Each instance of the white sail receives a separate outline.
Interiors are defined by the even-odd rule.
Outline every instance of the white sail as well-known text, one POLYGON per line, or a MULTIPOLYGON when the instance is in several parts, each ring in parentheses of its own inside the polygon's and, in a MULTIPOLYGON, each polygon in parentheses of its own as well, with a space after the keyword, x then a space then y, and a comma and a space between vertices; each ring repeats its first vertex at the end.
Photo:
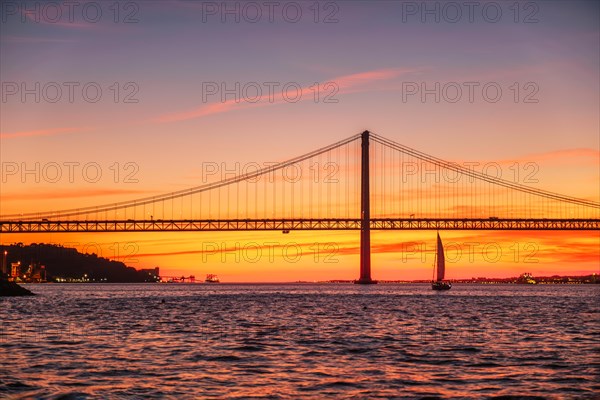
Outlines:
POLYGON ((445 259, 443 245, 440 237, 438 232, 437 239, 437 281, 441 281, 444 279, 445 273, 445 259))

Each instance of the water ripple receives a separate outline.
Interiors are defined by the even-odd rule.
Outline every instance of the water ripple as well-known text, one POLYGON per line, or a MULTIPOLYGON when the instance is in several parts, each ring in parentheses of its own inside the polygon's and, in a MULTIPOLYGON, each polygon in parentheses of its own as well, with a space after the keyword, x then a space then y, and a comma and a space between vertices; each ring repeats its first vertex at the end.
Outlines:
POLYGON ((489 398, 493 399, 592 398, 600 389, 597 379, 600 362, 598 286, 455 285, 450 293, 434 293, 425 285, 379 285, 369 288, 352 285, 156 285, 47 285, 30 285, 39 297, 3 299, 0 310, 0 397, 54 399, 123 398, 328 398, 489 398))

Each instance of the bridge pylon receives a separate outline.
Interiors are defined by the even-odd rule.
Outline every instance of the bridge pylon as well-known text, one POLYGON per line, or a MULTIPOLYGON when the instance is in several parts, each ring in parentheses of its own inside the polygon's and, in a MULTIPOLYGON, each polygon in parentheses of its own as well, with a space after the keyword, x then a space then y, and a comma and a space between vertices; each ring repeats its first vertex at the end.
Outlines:
POLYGON ((371 279, 371 260, 370 237, 370 196, 369 163, 369 148, 370 132, 366 130, 361 134, 361 219, 360 262, 360 279, 353 282, 357 284, 375 284, 378 282, 371 279))

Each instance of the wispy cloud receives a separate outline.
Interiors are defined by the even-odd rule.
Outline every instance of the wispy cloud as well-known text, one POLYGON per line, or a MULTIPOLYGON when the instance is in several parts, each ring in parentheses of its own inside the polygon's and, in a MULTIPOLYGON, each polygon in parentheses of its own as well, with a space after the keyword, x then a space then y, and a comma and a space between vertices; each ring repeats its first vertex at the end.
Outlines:
POLYGON ((371 89, 365 86, 374 82, 387 81, 394 79, 404 74, 405 74, 417 71, 413 69, 382 69, 341 76, 333 79, 332 81, 338 84, 340 92, 344 93, 361 91, 365 91, 371 89))
MULTIPOLYGON (((549 160, 554 161, 558 159, 568 159, 580 161, 584 160, 600 162, 600 151, 595 149, 587 148, 575 148, 571 149, 565 149, 540 153, 534 153, 521 158, 538 161, 544 161, 549 160)), ((509 160, 512 161, 523 161, 521 160, 509 160)))
POLYGON ((49 20, 39 15, 32 14, 27 12, 22 8, 20 8, 20 12, 23 19, 23 17, 31 23, 39 24, 49 26, 53 26, 65 28, 76 29, 93 29, 99 25, 95 24, 97 23, 73 21, 69 21, 67 17, 64 21, 60 20, 56 21, 49 20))
POLYGON ((67 190, 63 189, 39 191, 35 191, 24 193, 3 194, 0 198, 3 201, 21 201, 47 199, 47 200, 56 199, 80 198, 106 196, 143 194, 154 193, 153 191, 144 190, 122 189, 110 189, 101 188, 97 189, 83 189, 67 190))
MULTIPOLYGON (((591 163, 596 164, 600 163, 600 151, 592 148, 569 148, 537 153, 532 153, 512 158, 487 160, 477 160, 477 162, 493 162, 502 165, 513 165, 514 163, 541 162, 549 161, 553 163, 564 162, 571 162, 579 164, 587 164, 591 163)), ((471 162, 474 160, 453 160, 452 162, 462 165, 466 165, 467 162, 471 162)))
POLYGON ((25 44, 46 43, 73 43, 78 41, 71 38, 62 38, 40 37, 22 36, 4 35, 0 40, 1 42, 10 43, 21 43, 25 44))
POLYGON ((44 129, 24 131, 13 132, 5 133, 0 133, 0 139, 7 139, 23 137, 42 136, 50 136, 66 134, 77 132, 81 132, 90 130, 90 128, 72 127, 66 128, 60 128, 44 129))
MULTIPOLYGON (((214 244, 200 250, 184 250, 136 254, 136 257, 151 257, 162 256, 185 255, 207 255, 214 256, 222 254, 233 254, 237 252, 243 252, 244 250, 235 245, 226 246, 222 244, 211 243, 214 244)), ((358 250, 351 250, 346 253, 346 247, 350 246, 354 248, 354 244, 350 242, 337 242, 334 247, 322 250, 323 256, 330 255, 355 254, 358 250)), ((275 257, 281 257, 282 252, 277 252, 273 253, 274 250, 281 249, 288 249, 291 244, 287 242, 269 242, 268 245, 259 246, 264 253, 270 252, 275 257)), ((299 254, 314 254, 315 250, 315 242, 293 242, 294 249, 299 250, 299 254)))
MULTIPOLYGON (((235 110, 279 104, 286 102, 286 99, 280 94, 270 98, 267 96, 262 96, 260 100, 254 103, 238 101, 232 99, 222 102, 206 104, 191 110, 160 115, 155 121, 162 123, 194 119, 235 110)), ((408 69, 382 69, 340 76, 326 81, 336 84, 340 94, 362 92, 376 89, 370 85, 376 82, 382 82, 391 80, 407 73, 414 72, 414 70, 408 69)), ((309 86, 301 88, 301 93, 313 93, 309 86)), ((303 96, 300 101, 312 100, 312 96, 303 96)))

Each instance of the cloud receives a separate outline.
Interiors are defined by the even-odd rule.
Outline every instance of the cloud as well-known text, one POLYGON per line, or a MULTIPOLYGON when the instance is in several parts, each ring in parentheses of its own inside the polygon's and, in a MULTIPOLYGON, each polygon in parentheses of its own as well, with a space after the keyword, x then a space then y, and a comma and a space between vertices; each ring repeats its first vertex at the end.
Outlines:
POLYGON ((44 136, 52 136, 66 134, 81 131, 87 131, 91 128, 77 128, 73 127, 71 128, 58 128, 46 129, 23 131, 14 132, 6 133, 0 133, 0 139, 8 139, 21 137, 44 136))
POLYGON ((159 117, 155 122, 169 122, 180 121, 199 118, 210 115, 217 114, 229 111, 235 108, 248 108, 255 104, 245 103, 238 103, 233 100, 228 100, 221 103, 214 103, 203 106, 197 109, 184 112, 166 114, 159 117))
POLYGON ((38 37, 15 36, 8 35, 1 37, 1 41, 7 43, 29 43, 27 44, 36 43, 72 43, 77 42, 77 40, 69 38, 70 39, 62 38, 38 37))
POLYGON ((337 77, 332 80, 334 82, 339 86, 340 92, 347 93, 351 91, 357 91, 362 88, 364 90, 364 86, 377 81, 386 81, 394 79, 404 74, 414 72, 416 70, 408 69, 381 69, 337 77))
POLYGON ((305 242, 279 242, 272 240, 267 240, 261 243, 257 243, 250 239, 244 244, 227 245, 223 242, 203 242, 202 250, 186 250, 136 254, 136 257, 148 257, 182 255, 196 255, 205 254, 209 256, 215 256, 223 254, 227 255, 230 260, 235 258, 232 254, 249 254, 253 257, 260 253, 266 260, 270 257, 281 258, 283 253, 275 250, 284 250, 289 252, 288 256, 292 259, 299 255, 315 257, 319 255, 323 258, 329 256, 333 256, 351 254, 355 253, 355 248, 353 243, 327 242, 323 243, 305 242))
MULTIPOLYGON (((282 94, 276 94, 272 97, 265 95, 261 96, 257 102, 253 103, 241 101, 234 99, 227 100, 223 102, 206 104, 191 110, 160 115, 154 122, 158 122, 162 123, 194 119, 235 110, 251 108, 284 103, 286 100, 282 94)), ((403 74, 412 72, 415 70, 405 69, 381 69, 336 77, 327 81, 337 85, 338 93, 353 93, 371 90, 376 90, 370 85, 376 82, 382 82, 391 80, 396 78, 403 74)), ((313 89, 309 87, 302 87, 300 93, 313 93, 313 89)), ((300 101, 310 100, 314 98, 311 96, 303 96, 300 101)))
MULTIPOLYGON (((69 16, 68 8, 63 9, 59 7, 60 10, 57 18, 54 21, 55 15, 52 15, 52 20, 48 19, 48 17, 38 12, 31 13, 25 11, 24 7, 20 7, 19 10, 21 14, 22 18, 25 17, 25 20, 32 24, 39 24, 49 26, 74 29, 95 29, 99 24, 89 21, 88 22, 82 21, 75 21, 73 16, 69 16)), ((102 9, 99 10, 99 16, 101 17, 102 9)), ((23 19, 20 21, 24 22, 23 19)), ((36 4, 36 8, 38 8, 36 4)))
MULTIPOLYGON (((561 162, 571 162, 574 164, 587 164, 598 165, 600 162, 600 150, 589 148, 573 148, 569 149, 562 149, 539 153, 533 153, 514 158, 499 160, 486 160, 501 165, 506 165, 511 166, 516 163, 520 163, 524 164, 528 162, 542 162, 549 161, 555 164, 561 162)), ((468 160, 455 160, 454 162, 460 165, 464 165, 468 160)), ((477 160, 481 164, 485 163, 485 160, 477 160)), ((481 168, 481 165, 476 165, 474 170, 478 170, 477 167, 481 168)))
POLYGON ((533 160, 538 161, 550 161, 554 162, 560 159, 572 160, 575 162, 580 163, 583 161, 588 161, 597 164, 600 162, 600 151, 595 149, 587 148, 575 148, 571 149, 565 149, 552 151, 541 153, 534 153, 521 158, 521 160, 510 160, 511 162, 518 161, 529 161, 533 160))
POLYGON ((53 199, 63 199, 76 198, 93 197, 119 195, 141 194, 154 193, 154 192, 146 190, 118 189, 79 189, 73 190, 57 189, 59 190, 43 191, 37 191, 24 193, 4 194, 0 197, 1 201, 18 201, 37 200, 44 199, 48 200, 53 199))

